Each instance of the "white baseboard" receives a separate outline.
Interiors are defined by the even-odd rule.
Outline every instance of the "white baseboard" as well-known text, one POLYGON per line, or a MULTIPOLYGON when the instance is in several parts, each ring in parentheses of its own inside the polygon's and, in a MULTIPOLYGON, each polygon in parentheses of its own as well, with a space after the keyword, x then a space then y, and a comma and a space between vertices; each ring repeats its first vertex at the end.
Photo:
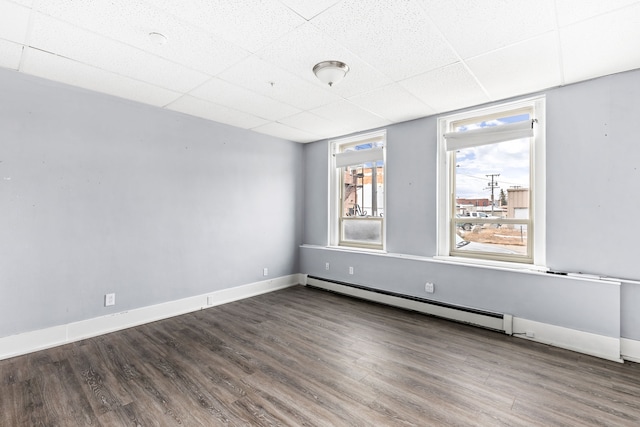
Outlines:
POLYGON ((640 341, 623 338, 621 340, 621 355, 624 360, 640 363, 640 341))
MULTIPOLYGON (((576 330, 533 321, 515 317, 513 319, 513 332, 514 336, 554 346, 618 362, 623 362, 621 355, 621 339, 576 330), (533 337, 526 337, 526 332, 532 333, 533 337)), ((635 354, 640 356, 640 347, 638 347, 635 354)))
POLYGON ((466 311, 460 308, 450 307, 430 303, 426 301, 420 301, 372 291, 368 289, 358 288, 322 279, 311 277, 307 277, 306 284, 319 288, 367 300, 402 308, 457 321, 500 331, 507 333, 511 333, 512 317, 507 314, 497 317, 472 310, 466 311))
POLYGON ((121 312, 48 328, 0 338, 0 360, 73 342, 92 337, 203 309, 282 289, 302 283, 307 279, 300 273, 273 279, 253 283, 164 303, 121 312))
MULTIPOLYGON (((410 300, 373 292, 365 289, 351 287, 307 276, 305 284, 353 296, 402 308, 418 311, 436 316, 497 330, 502 330, 507 334, 526 339, 618 362, 624 362, 621 357, 621 339, 538 322, 515 317, 505 313, 501 319, 486 318, 473 314, 445 307, 432 306, 427 303, 410 300), (525 336, 528 331, 533 336, 525 336)), ((627 353, 622 352, 622 355, 629 355, 624 359, 637 361, 640 357, 640 341, 626 340, 627 353)))

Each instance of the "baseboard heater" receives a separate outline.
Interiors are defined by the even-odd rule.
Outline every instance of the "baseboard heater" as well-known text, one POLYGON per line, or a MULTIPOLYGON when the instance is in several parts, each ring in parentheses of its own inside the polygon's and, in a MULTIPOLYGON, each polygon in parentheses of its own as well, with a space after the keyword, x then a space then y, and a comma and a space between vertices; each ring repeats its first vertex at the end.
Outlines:
POLYGON ((506 333, 512 335, 512 316, 508 314, 497 313, 425 299, 367 287, 308 275, 306 285, 312 287, 330 291, 363 299, 431 315, 506 333))

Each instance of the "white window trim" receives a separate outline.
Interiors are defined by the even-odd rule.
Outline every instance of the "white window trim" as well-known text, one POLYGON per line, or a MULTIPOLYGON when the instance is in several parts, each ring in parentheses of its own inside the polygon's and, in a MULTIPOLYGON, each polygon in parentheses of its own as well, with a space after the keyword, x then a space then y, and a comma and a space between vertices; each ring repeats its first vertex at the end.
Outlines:
POLYGON ((499 265, 525 269, 545 269, 546 263, 546 158, 545 147, 546 123, 545 96, 539 96, 459 113, 443 116, 438 119, 437 134, 438 145, 437 178, 437 258, 440 259, 469 264, 499 265), (446 149, 446 143, 444 135, 449 132, 449 123, 466 119, 477 116, 497 114, 501 112, 525 107, 533 107, 536 121, 531 164, 533 175, 533 181, 531 185, 533 192, 533 208, 530 214, 533 225, 533 264, 525 263, 479 259, 481 258, 454 257, 450 255, 451 246, 450 227, 449 221, 452 213, 450 199, 454 197, 451 185, 451 173, 450 157, 446 149))
MULTIPOLYGON (((329 199, 328 220, 328 234, 327 239, 328 243, 328 247, 338 248, 342 250, 364 252, 386 253, 386 232, 387 192, 386 180, 388 168, 386 160, 387 134, 386 130, 379 130, 343 138, 332 139, 328 141, 328 152, 329 188, 328 195, 329 199), (339 211, 340 207, 339 198, 341 194, 340 183, 340 169, 336 165, 336 156, 338 148, 342 146, 379 140, 383 139, 382 158, 384 165, 384 170, 383 183, 385 194, 383 206, 383 211, 385 214, 382 227, 382 249, 367 247, 367 245, 357 246, 348 246, 340 245, 340 224, 339 211)), ((372 152, 374 156, 379 156, 379 151, 373 148, 372 152)))

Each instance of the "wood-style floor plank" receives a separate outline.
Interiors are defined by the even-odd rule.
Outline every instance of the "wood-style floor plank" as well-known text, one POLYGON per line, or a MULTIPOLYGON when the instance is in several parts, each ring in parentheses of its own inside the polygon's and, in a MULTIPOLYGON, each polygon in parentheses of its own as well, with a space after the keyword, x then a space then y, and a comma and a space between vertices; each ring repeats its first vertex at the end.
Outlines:
POLYGON ((619 364, 461 324, 306 287, 299 286, 31 354, 0 361, 0 426, 451 426, 640 426, 640 366, 633 363, 619 364))

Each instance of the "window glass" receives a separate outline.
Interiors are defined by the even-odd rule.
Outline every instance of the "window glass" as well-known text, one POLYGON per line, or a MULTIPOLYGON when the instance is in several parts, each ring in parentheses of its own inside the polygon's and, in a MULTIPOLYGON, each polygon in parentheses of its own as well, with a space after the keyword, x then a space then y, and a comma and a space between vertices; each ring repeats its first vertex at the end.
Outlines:
POLYGON ((333 142, 334 162, 333 167, 337 176, 336 183, 332 192, 333 203, 337 206, 332 227, 332 244, 365 248, 384 249, 385 172, 384 157, 384 133, 377 136, 366 135, 360 140, 349 139, 344 141, 337 141, 333 142))
POLYGON ((445 239, 439 239, 441 250, 446 247, 446 255, 495 260, 501 260, 530 263, 534 262, 534 232, 536 175, 545 173, 535 169, 535 144, 543 139, 539 134, 535 138, 537 118, 534 101, 514 107, 494 108, 484 114, 470 112, 448 118, 440 119, 440 127, 444 132, 441 139, 441 155, 446 157, 448 176, 444 181, 445 188, 439 189, 441 203, 446 203, 448 207, 440 210, 440 215, 446 214, 446 229, 441 229, 445 239))

